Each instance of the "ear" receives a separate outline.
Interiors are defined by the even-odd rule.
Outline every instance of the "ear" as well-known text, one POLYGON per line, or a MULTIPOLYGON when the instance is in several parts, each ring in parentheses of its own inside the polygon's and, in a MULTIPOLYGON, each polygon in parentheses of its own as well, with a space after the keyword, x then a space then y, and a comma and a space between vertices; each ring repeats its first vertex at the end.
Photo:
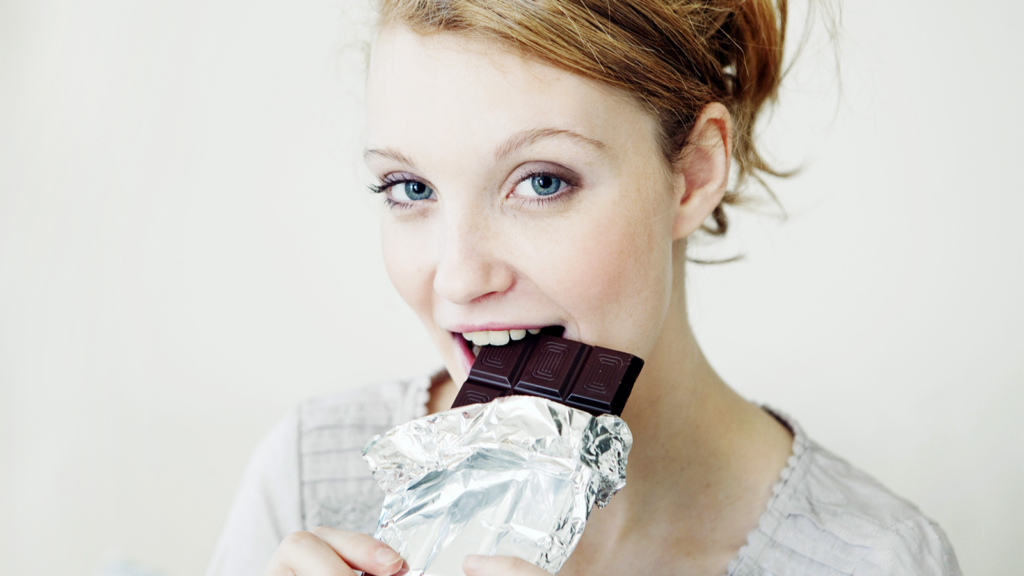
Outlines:
POLYGON ((703 108, 691 131, 689 141, 672 167, 676 196, 679 200, 676 211, 673 228, 673 240, 683 239, 695 233, 723 199, 729 179, 732 141, 732 120, 727 108, 722 103, 710 103, 703 108))

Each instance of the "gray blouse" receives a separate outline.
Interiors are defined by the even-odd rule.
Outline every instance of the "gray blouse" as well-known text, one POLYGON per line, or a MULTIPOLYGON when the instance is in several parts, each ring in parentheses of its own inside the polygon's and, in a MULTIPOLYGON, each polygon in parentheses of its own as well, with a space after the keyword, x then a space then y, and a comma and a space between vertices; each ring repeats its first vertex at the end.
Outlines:
MULTIPOLYGON (((430 379, 425 377, 403 382, 386 382, 328 397, 310 400, 291 411, 266 437, 253 454, 208 569, 207 576, 260 576, 280 542, 289 533, 324 525, 373 535, 383 496, 360 453, 368 439, 397 425, 425 415, 430 379)), ((728 567, 727 576, 778 575, 961 575, 955 555, 942 529, 909 502, 891 493, 875 480, 806 438, 798 423, 774 410, 770 411, 794 432, 793 452, 757 525, 728 567)))

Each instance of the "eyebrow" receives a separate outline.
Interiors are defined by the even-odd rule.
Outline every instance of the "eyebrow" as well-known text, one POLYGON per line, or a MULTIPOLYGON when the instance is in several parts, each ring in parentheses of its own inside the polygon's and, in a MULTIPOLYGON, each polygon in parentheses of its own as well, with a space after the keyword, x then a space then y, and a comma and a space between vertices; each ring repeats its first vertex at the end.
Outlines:
MULTIPOLYGON (((589 138, 571 130, 551 128, 539 128, 520 131, 512 135, 496 148, 494 158, 496 162, 501 162, 514 152, 545 138, 561 137, 568 138, 587 145, 600 151, 606 148, 605 144, 597 140, 589 138)), ((415 168, 415 163, 408 157, 393 148, 376 148, 364 150, 364 158, 379 157, 390 159, 415 168)))
POLYGON ((566 137, 602 151, 607 147, 602 142, 592 139, 570 130, 551 128, 540 128, 524 130, 512 135, 500 146, 496 150, 494 156, 496 162, 500 162, 517 150, 532 144, 538 140, 555 137, 566 137))
POLYGON ((382 148, 380 149, 366 149, 364 152, 364 159, 368 159, 371 157, 380 157, 390 159, 407 165, 415 169, 415 163, 409 158, 397 150, 390 148, 382 148))

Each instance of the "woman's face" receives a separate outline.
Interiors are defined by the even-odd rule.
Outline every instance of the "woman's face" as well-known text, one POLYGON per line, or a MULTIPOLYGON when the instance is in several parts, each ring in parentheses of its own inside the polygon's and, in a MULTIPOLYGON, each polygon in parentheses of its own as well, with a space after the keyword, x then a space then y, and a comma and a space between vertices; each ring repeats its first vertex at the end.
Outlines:
POLYGON ((472 346, 462 334, 489 331, 476 341, 522 337, 522 330, 561 325, 567 338, 645 356, 655 347, 672 300, 672 214, 679 201, 656 141, 657 121, 628 96, 558 69, 525 59, 487 42, 446 34, 423 37, 398 26, 384 30, 374 43, 368 79, 368 143, 366 162, 383 190, 382 243, 387 271, 398 292, 424 323, 455 382, 464 382, 473 359, 472 346))

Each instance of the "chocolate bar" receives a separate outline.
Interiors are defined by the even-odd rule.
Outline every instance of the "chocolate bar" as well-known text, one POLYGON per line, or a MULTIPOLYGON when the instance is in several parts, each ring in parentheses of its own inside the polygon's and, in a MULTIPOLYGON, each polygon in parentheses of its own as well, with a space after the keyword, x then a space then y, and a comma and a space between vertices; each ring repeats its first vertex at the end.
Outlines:
POLYGON ((453 408, 471 404, 491 402, 495 398, 512 395, 526 395, 546 398, 597 415, 608 413, 620 416, 644 362, 638 357, 622 352, 589 345, 543 333, 501 346, 485 346, 481 348, 466 381, 462 386, 453 404, 453 408))

